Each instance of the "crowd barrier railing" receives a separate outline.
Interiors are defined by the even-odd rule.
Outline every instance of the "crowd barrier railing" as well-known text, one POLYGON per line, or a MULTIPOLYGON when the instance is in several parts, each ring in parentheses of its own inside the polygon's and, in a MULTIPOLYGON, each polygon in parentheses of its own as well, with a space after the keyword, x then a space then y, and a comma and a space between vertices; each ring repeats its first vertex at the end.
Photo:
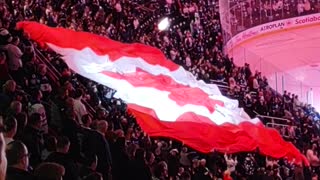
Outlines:
POLYGON ((52 80, 55 84, 56 86, 60 86, 59 81, 59 73, 57 71, 52 65, 48 59, 47 61, 47 59, 36 47, 35 49, 36 59, 47 66, 48 67, 50 68, 47 68, 48 74, 52 80))
MULTIPOLYGON (((51 79, 55 84, 58 88, 59 87, 61 86, 59 82, 59 80, 62 76, 60 72, 53 66, 51 62, 47 57, 43 55, 41 51, 36 48, 35 47, 36 58, 42 63, 48 66, 47 70, 48 68, 48 74, 51 79)), ((90 116, 94 118, 95 110, 87 101, 83 100, 82 101, 86 107, 90 116)), ((81 88, 84 88, 85 90, 85 86, 82 84, 80 84, 81 88)))
POLYGON ((256 112, 256 111, 252 111, 256 114, 256 117, 262 118, 270 120, 271 121, 267 123, 267 124, 275 120, 277 120, 281 122, 283 122, 280 124, 285 125, 290 122, 291 122, 291 120, 284 118, 276 117, 261 115, 256 112))
POLYGON ((293 137, 290 137, 290 135, 285 134, 287 130, 288 131, 290 127, 291 126, 282 124, 274 123, 268 123, 267 122, 266 127, 277 129, 282 137, 289 139, 293 137))

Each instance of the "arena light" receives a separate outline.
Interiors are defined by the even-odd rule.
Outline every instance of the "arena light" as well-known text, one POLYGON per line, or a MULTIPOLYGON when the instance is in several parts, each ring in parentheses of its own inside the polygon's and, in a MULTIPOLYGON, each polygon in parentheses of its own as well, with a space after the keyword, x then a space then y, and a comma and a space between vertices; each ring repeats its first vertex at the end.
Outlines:
POLYGON ((160 31, 164 31, 164 30, 168 29, 168 28, 170 25, 169 19, 166 17, 167 18, 163 18, 158 24, 158 28, 160 31))

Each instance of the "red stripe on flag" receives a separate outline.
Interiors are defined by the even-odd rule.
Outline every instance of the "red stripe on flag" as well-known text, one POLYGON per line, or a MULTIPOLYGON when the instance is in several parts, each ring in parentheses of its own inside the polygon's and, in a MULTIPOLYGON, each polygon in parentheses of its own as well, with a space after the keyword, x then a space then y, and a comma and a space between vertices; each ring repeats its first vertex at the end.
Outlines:
POLYGON ((176 83, 171 77, 163 75, 154 76, 154 75, 138 70, 137 72, 128 74, 121 74, 109 72, 104 71, 103 74, 114 78, 124 80, 136 87, 141 87, 154 88, 162 91, 166 91, 170 92, 169 98, 176 102, 179 106, 183 106, 189 104, 203 106, 205 107, 212 113, 214 110, 215 105, 225 106, 222 101, 216 100, 209 98, 208 94, 198 88, 193 88, 176 83))
POLYGON ((202 123, 211 121, 205 117, 199 116, 195 117, 193 113, 186 113, 180 116, 176 122, 168 122, 159 120, 152 109, 150 109, 132 104, 128 104, 128 111, 132 113, 136 118, 138 123, 147 134, 152 137, 166 137, 178 140, 190 147, 204 153, 208 153, 214 150, 225 153, 248 152, 254 151, 258 148, 260 153, 271 157, 278 158, 286 157, 287 159, 291 161, 295 159, 296 162, 304 162, 305 164, 309 164, 307 159, 299 151, 294 145, 283 140, 279 133, 274 129, 266 128, 261 124, 253 124, 248 122, 244 122, 237 125, 230 124, 216 125, 213 123, 202 123))
POLYGON ((71 30, 60 28, 51 28, 39 23, 26 21, 17 23, 17 29, 22 29, 29 34, 32 39, 42 45, 49 43, 53 44, 62 48, 71 48, 81 50, 85 48, 89 48, 99 55, 109 55, 111 61, 114 61, 124 56, 131 57, 140 57, 150 64, 155 65, 159 65, 167 68, 172 72, 180 67, 168 59, 164 55, 159 49, 148 46, 141 44, 136 43, 132 44, 127 44, 114 41, 108 38, 84 32, 78 32, 71 30))

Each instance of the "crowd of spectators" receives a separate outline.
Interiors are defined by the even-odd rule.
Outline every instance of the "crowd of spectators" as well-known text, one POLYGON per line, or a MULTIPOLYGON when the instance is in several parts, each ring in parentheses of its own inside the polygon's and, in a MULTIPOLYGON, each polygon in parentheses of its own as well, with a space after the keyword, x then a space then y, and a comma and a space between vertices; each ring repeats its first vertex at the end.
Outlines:
POLYGON ((234 35, 242 31, 258 25, 282 19, 296 17, 313 13, 320 13, 320 1, 316 0, 254 0, 230 0, 228 6, 229 6, 228 11, 224 14, 225 18, 231 26, 230 30, 232 35, 234 35))
MULTIPOLYGON (((0 96, 0 108, 3 126, 1 130, 5 138, 0 143, 0 151, 6 143, 7 168, 6 175, 9 180, 21 179, 56 180, 60 179, 71 180, 83 179, 146 180, 154 179, 163 180, 167 179, 188 180, 223 179, 317 179, 318 167, 320 163, 318 156, 320 141, 319 135, 320 130, 319 115, 313 108, 300 102, 298 96, 287 92, 281 95, 273 91, 268 85, 267 79, 258 72, 251 72, 249 63, 241 67, 235 66, 232 59, 222 54, 223 41, 218 10, 218 2, 214 0, 169 0, 165 1, 123 0, 69 0, 63 1, 47 0, 5 1, 1 0, 0 8, 0 83, 3 87, 0 96), (254 116, 254 111, 261 115, 285 118, 286 122, 271 121, 272 125, 281 124, 279 130, 288 140, 293 142, 308 158, 312 166, 311 168, 281 159, 277 160, 259 155, 259 152, 241 153, 230 155, 217 152, 202 154, 188 148, 181 143, 168 139, 148 137, 136 123, 134 117, 127 113, 125 103, 113 97, 114 90, 91 81, 72 72, 58 55, 47 49, 41 50, 29 39, 28 35, 15 30, 15 23, 21 20, 33 20, 55 27, 62 27, 80 31, 87 31, 127 43, 138 42, 159 48, 170 59, 193 73, 197 78, 209 83, 213 82, 228 86, 221 89, 225 95, 239 100, 240 106, 245 108, 250 115, 254 116), (163 16, 169 17, 172 26, 166 31, 159 31, 156 25, 163 16)), ((266 123, 271 123, 266 119, 262 119, 266 123)), ((1 164, 5 163, 1 158, 1 164)))

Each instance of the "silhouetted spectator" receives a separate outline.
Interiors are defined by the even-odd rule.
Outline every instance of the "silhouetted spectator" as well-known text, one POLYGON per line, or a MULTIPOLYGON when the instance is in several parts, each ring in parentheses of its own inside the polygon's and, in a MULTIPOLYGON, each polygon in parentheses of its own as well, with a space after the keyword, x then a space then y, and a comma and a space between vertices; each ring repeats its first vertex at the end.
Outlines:
POLYGON ((23 180, 21 179, 30 180, 35 180, 35 178, 29 171, 29 153, 27 147, 20 141, 13 141, 7 145, 6 152, 8 166, 6 178, 8 180, 23 180))
POLYGON ((9 117, 4 120, 4 125, 5 131, 4 133, 5 143, 8 144, 13 141, 17 131, 17 120, 13 117, 9 117))
POLYGON ((32 167, 36 167, 41 161, 41 152, 43 149, 44 142, 43 138, 43 134, 41 131, 42 123, 41 119, 41 115, 37 113, 35 113, 31 115, 28 120, 28 124, 24 131, 22 136, 22 140, 28 148, 29 151, 31 155, 30 156, 30 164, 32 167))
POLYGON ((65 174, 63 178, 65 180, 77 180, 79 177, 79 172, 78 167, 76 163, 70 156, 68 153, 69 152, 70 142, 68 138, 63 136, 61 137, 59 137, 57 141, 57 151, 50 154, 46 160, 46 162, 53 162, 57 163, 61 165, 65 168, 65 174))
POLYGON ((84 179, 85 178, 89 176, 91 174, 96 172, 96 171, 98 160, 97 156, 92 156, 94 157, 87 157, 85 162, 81 168, 80 169, 80 178, 84 179))
POLYGON ((64 173, 65 175, 65 170, 63 166, 56 163, 42 163, 36 168, 34 173, 37 180, 59 180, 63 179, 64 173))

